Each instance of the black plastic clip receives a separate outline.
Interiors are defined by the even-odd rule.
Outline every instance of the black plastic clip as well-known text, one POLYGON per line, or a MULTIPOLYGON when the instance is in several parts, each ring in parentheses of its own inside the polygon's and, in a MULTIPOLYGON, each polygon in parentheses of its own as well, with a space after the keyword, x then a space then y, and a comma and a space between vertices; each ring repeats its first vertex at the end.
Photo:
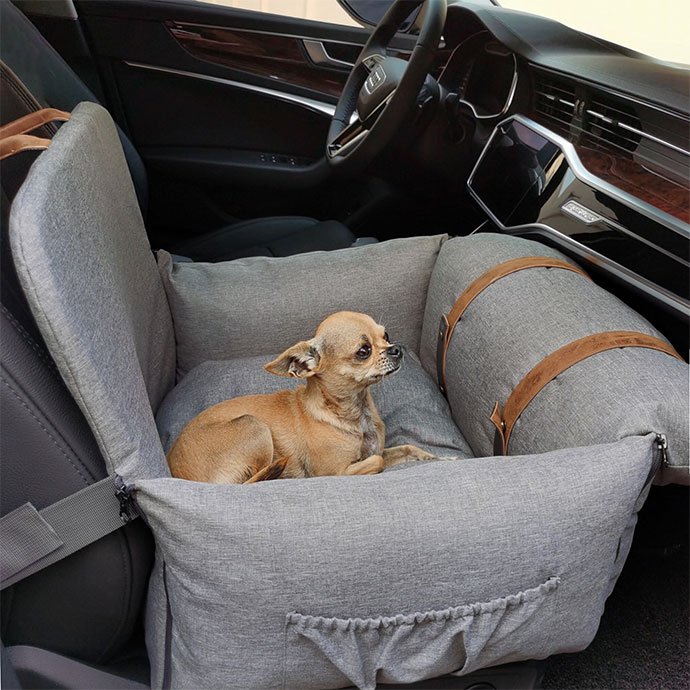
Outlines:
POLYGON ((668 444, 666 436, 664 434, 656 433, 656 442, 657 448, 660 453, 660 457, 662 465, 665 468, 669 466, 667 449, 668 451, 668 444))
POLYGON ((115 480, 116 490, 115 495, 120 505, 119 514, 121 520, 126 523, 137 517, 138 513, 134 504, 132 494, 132 490, 128 488, 120 476, 116 475, 115 480))

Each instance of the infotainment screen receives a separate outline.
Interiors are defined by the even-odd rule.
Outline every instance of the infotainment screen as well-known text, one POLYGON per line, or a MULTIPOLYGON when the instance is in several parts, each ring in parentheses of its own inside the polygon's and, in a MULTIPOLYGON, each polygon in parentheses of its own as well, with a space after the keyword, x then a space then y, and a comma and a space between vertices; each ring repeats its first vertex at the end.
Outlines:
POLYGON ((471 190, 498 221, 505 226, 534 222, 540 206, 539 201, 563 158, 558 146, 527 126, 516 120, 512 120, 497 127, 480 158, 478 164, 469 180, 471 190))

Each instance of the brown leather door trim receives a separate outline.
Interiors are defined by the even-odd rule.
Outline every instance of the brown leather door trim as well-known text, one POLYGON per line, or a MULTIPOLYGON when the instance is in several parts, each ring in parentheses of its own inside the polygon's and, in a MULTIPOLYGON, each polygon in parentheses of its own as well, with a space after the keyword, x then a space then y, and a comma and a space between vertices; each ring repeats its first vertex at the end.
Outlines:
POLYGON ((684 361, 675 349, 668 343, 656 337, 636 332, 620 331, 614 331, 594 334, 574 341, 560 348, 543 359, 528 372, 513 390, 508 399, 502 413, 497 401, 490 418, 497 430, 494 452, 501 455, 506 455, 512 430, 518 418, 539 392, 551 381, 572 366, 589 357, 608 350, 620 348, 637 347, 658 350, 684 361))

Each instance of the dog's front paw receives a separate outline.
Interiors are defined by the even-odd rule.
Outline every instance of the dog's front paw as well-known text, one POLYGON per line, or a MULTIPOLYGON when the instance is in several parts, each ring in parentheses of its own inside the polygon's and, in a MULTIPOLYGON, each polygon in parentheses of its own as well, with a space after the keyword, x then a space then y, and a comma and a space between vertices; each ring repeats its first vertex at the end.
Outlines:
POLYGON ((410 446, 411 450, 411 454, 415 457, 420 460, 426 460, 438 457, 434 455, 414 446, 410 446))
POLYGON ((385 466, 389 467, 410 462, 422 460, 435 459, 435 456, 413 445, 406 444, 406 445, 392 447, 383 450, 383 455, 385 466))
POLYGON ((383 470, 384 464, 384 458, 380 455, 372 455, 363 460, 353 463, 346 468, 344 474, 349 475, 366 475, 379 473, 383 470))

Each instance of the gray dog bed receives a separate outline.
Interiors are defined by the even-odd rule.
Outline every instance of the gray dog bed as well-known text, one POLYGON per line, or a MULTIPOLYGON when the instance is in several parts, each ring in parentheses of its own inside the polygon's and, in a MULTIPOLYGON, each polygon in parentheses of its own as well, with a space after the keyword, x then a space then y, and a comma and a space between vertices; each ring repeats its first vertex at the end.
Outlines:
POLYGON ((37 322, 62 375, 89 422, 110 469, 121 477, 153 532, 157 546, 147 605, 147 638, 154 687, 333 688, 413 681, 443 674, 582 649, 594 638, 605 603, 625 561, 639 508, 660 461, 658 434, 669 440, 667 478, 687 477, 687 365, 661 352, 638 348, 611 350, 579 363, 545 386, 514 427, 510 456, 492 457, 494 431, 489 416, 496 401, 503 402, 526 372, 555 349, 583 335, 620 328, 660 336, 644 319, 590 281, 567 270, 531 269, 502 279, 478 297, 461 321, 448 352, 448 406, 435 385, 435 346, 439 320, 470 282, 499 262, 520 256, 560 254, 536 243, 491 234, 461 239, 428 236, 283 259, 255 258, 223 264, 175 264, 163 254, 157 266, 150 250, 115 128, 105 109, 82 103, 37 160, 11 209, 11 241, 18 273, 37 322), (183 424, 203 407, 227 396, 285 386, 260 368, 268 356, 313 333, 323 315, 344 308, 371 313, 408 350, 403 372, 386 380, 375 394, 393 443, 411 442, 454 458, 372 476, 276 481, 249 486, 201 484, 170 478, 164 452, 183 424))

